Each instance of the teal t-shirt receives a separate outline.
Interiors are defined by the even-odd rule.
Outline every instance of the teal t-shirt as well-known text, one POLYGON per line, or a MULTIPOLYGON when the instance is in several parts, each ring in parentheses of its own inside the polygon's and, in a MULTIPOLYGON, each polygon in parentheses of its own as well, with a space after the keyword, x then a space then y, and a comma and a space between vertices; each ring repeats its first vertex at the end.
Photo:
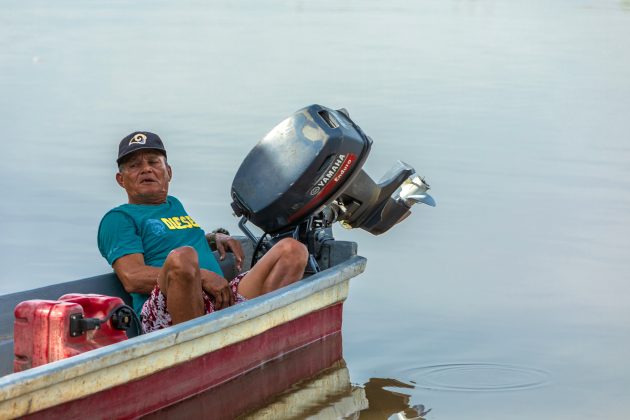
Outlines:
MULTIPOLYGON (((111 266, 119 258, 129 254, 140 253, 144 255, 145 264, 150 266, 161 267, 170 251, 181 246, 191 246, 197 251, 200 267, 214 272, 222 276, 222 271, 206 240, 204 231, 198 225, 187 213, 179 200, 168 195, 166 203, 158 205, 146 205, 124 204, 107 212, 101 221, 98 232, 98 246, 101 253, 111 266)), ((134 309, 139 315, 142 307, 149 295, 145 294, 131 293, 134 309)))

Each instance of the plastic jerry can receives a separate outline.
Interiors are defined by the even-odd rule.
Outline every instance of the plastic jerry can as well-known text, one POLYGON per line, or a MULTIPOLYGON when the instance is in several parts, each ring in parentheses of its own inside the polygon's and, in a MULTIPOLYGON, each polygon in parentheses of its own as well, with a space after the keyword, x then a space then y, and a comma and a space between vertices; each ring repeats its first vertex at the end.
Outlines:
POLYGON ((14 373, 76 355, 125 340, 127 336, 124 330, 113 328, 109 322, 100 323, 117 308, 125 304, 121 298, 94 294, 66 294, 56 301, 48 300, 31 300, 19 303, 14 310, 14 373), (85 328, 85 321, 91 321, 91 327, 85 328), (90 318, 97 318, 92 322, 90 318))

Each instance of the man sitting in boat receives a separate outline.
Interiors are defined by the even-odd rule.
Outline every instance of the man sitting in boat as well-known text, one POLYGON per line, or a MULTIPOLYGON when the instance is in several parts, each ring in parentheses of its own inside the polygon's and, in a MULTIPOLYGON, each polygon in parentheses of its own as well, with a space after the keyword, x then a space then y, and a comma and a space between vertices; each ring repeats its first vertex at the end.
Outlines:
POLYGON ((186 321, 261 295, 292 283, 302 278, 308 255, 305 246, 294 239, 282 239, 249 271, 238 275, 230 282, 223 278, 223 273, 211 249, 211 243, 218 250, 223 260, 226 250, 233 251, 239 272, 244 255, 239 242, 227 235, 216 233, 206 234, 188 214, 178 199, 167 194, 172 174, 163 143, 158 135, 148 132, 134 132, 125 137, 119 144, 117 182, 127 192, 128 202, 107 212, 101 221, 98 233, 98 244, 101 254, 112 266, 127 292, 131 294, 135 311, 141 314, 144 331, 148 332, 186 321))

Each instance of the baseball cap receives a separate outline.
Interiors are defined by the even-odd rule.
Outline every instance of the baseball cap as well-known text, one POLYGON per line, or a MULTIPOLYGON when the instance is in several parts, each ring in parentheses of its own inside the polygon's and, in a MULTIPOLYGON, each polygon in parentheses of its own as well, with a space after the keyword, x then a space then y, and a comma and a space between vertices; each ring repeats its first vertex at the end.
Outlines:
POLYGON ((138 150, 145 149, 153 149, 161 151, 166 157, 166 151, 163 142, 157 134, 145 131, 137 131, 128 135, 122 139, 119 145, 119 151, 117 161, 119 164, 124 157, 138 150))

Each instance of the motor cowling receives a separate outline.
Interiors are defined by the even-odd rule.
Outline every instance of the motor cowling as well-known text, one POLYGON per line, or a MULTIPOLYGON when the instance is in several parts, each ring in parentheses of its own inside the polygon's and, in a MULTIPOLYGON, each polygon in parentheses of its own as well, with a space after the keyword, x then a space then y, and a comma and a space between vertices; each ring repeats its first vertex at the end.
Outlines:
POLYGON ((373 141, 350 119, 346 110, 334 110, 318 105, 312 105, 299 110, 276 126, 250 151, 237 172, 232 185, 232 206, 237 216, 243 216, 267 233, 274 233, 294 226, 332 201, 357 176, 369 153, 373 141))
POLYGON ((127 336, 124 329, 116 328, 112 322, 100 323, 96 320, 111 319, 111 315, 117 308, 126 307, 121 298, 94 294, 67 294, 56 300, 31 300, 22 302, 14 309, 14 371, 18 372, 55 361, 71 357, 95 349, 126 340, 127 336), (90 319, 92 323, 96 328, 85 328, 90 319))

